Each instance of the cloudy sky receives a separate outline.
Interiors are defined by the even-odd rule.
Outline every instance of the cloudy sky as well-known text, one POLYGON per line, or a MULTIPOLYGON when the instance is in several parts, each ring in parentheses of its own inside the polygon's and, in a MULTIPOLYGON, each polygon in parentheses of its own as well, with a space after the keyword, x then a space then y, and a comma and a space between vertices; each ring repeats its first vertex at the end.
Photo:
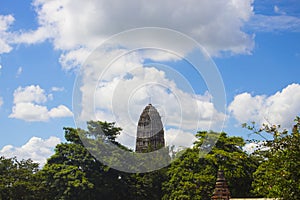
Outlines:
POLYGON ((300 114, 300 3, 296 0, 231 0, 151 1, 91 0, 87 1, 75 0, 35 0, 29 1, 1 0, 0 5, 0 115, 1 127, 0 154, 8 157, 16 155, 20 158, 30 158, 42 163, 52 154, 53 147, 64 139, 63 126, 82 127, 85 121, 90 119, 114 121, 125 130, 118 140, 128 146, 133 147, 137 120, 144 107, 151 102, 160 112, 166 131, 167 144, 190 145, 193 141, 193 133, 197 130, 220 130, 249 139, 249 133, 241 128, 241 123, 255 121, 259 124, 264 123, 279 124, 288 128, 295 116, 300 114))

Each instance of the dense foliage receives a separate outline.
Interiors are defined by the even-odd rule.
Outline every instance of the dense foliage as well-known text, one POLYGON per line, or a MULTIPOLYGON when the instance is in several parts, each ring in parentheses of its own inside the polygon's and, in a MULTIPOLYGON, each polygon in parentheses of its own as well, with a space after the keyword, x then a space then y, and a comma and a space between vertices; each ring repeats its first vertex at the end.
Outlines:
POLYGON ((68 142, 57 145, 54 155, 49 158, 47 163, 41 171, 45 180, 45 185, 47 189, 48 196, 51 199, 134 199, 159 199, 161 195, 161 184, 163 177, 159 171, 146 174, 132 174, 118 171, 103 164, 93 157, 87 149, 83 145, 79 137, 79 133, 82 137, 87 136, 99 139, 103 142, 110 142, 124 149, 127 149, 115 140, 118 134, 120 134, 121 128, 115 127, 113 123, 88 121, 88 132, 80 129, 64 128, 65 136, 68 142))
POLYGON ((248 126, 248 128, 258 134, 265 132, 271 134, 272 138, 273 139, 261 141, 261 147, 254 153, 262 161, 254 174, 254 180, 253 185, 255 194, 266 197, 281 198, 285 200, 296 199, 300 199, 300 172, 299 168, 300 164, 300 119, 298 116, 295 120, 296 123, 290 133, 286 130, 280 130, 280 126, 271 125, 273 126, 265 125, 257 131, 253 126, 248 126))
POLYGON ((38 164, 31 161, 33 160, 23 160, 19 161, 15 158, 8 158, 0 157, 0 200, 21 199, 39 199, 38 196, 40 195, 41 187, 40 188, 41 180, 36 173, 38 170, 38 164))
POLYGON ((189 149, 182 154, 179 159, 172 163, 167 173, 169 179, 163 185, 165 193, 163 199, 210 199, 215 186, 217 170, 223 169, 231 192, 231 197, 249 197, 250 193, 253 173, 257 167, 257 162, 243 151, 241 147, 245 144, 242 138, 238 137, 229 137, 224 133, 204 132, 200 132, 196 135, 198 139, 193 148, 189 149), (209 153, 205 156, 201 156, 201 148, 204 141, 208 136, 211 137, 219 137, 218 141, 209 153))
MULTIPOLYGON (((64 128, 66 142, 57 145, 53 154, 42 169, 30 159, 19 161, 15 158, 8 158, 0 157, 0 199, 7 200, 18 199, 88 199, 144 199, 154 200, 162 199, 166 200, 171 199, 210 199, 215 185, 217 172, 221 168, 224 172, 232 197, 250 197, 254 195, 266 197, 280 197, 284 199, 300 199, 300 174, 298 168, 300 164, 300 118, 296 118, 296 124, 290 134, 287 130, 280 131, 279 126, 269 126, 265 125, 257 131, 251 126, 244 125, 258 134, 265 132, 272 134, 273 139, 259 142, 264 145, 252 154, 245 153, 242 149, 246 142, 240 137, 229 137, 225 133, 205 132, 196 133, 197 139, 192 148, 177 153, 174 162, 169 166, 160 170, 141 174, 135 174, 122 172, 105 165, 95 158, 83 145, 82 137, 93 138, 96 144, 109 142, 128 152, 133 152, 120 144, 116 140, 122 129, 112 123, 97 121, 88 121, 86 130, 70 128, 64 128), (210 143, 203 143, 208 138, 218 137, 218 140, 209 153, 204 156, 203 148, 210 143)), ((163 162, 159 158, 158 162, 163 162)))

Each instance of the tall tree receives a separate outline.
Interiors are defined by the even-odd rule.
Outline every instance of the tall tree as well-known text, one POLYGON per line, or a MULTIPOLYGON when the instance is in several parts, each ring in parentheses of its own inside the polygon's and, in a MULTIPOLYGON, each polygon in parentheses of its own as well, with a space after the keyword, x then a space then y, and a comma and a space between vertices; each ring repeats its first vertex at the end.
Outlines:
POLYGON ((280 198, 285 200, 296 199, 300 199, 300 172, 299 168, 300 164, 300 118, 296 117, 295 121, 296 123, 290 132, 286 130, 281 130, 279 125, 268 125, 264 124, 263 127, 257 130, 254 125, 248 126, 245 124, 248 128, 258 134, 262 134, 264 132, 271 133, 272 139, 260 141, 261 146, 258 149, 254 154, 261 158, 261 163, 254 174, 254 180, 253 185, 255 193, 261 196, 267 197, 280 198))
MULTIPOLYGON (((142 174, 134 174, 122 172, 105 165, 94 157, 97 152, 104 151, 109 153, 100 154, 108 157, 111 155, 122 157, 119 151, 114 152, 108 151, 107 145, 102 145, 105 143, 111 143, 123 150, 130 152, 130 150, 118 143, 116 139, 122 129, 118 127, 113 123, 97 121, 89 121, 87 124, 87 130, 68 128, 64 128, 65 133, 66 143, 58 144, 55 149, 55 154, 51 156, 46 164, 39 174, 44 178, 44 185, 48 190, 46 192, 49 199, 109 199, 113 200, 124 199, 161 199, 162 194, 161 189, 161 185, 164 180, 165 174, 163 170, 142 174), (89 141, 89 150, 87 150, 83 144, 82 139, 89 141), (91 155, 90 151, 93 151, 95 154, 91 155)), ((112 159, 113 163, 118 160, 112 159)))
POLYGON ((127 176, 123 173, 108 167, 101 163, 94 157, 91 154, 84 146, 80 137, 80 136, 87 137, 101 137, 102 141, 108 141, 119 145, 115 140, 117 135, 120 134, 121 129, 114 126, 114 123, 88 121, 88 131, 80 129, 68 128, 64 128, 65 133, 66 143, 58 144, 55 149, 55 154, 49 158, 47 163, 40 173, 45 177, 45 183, 48 189, 48 194, 49 198, 58 199, 121 199, 122 195, 125 195, 126 189, 126 184, 120 184, 126 180, 127 176))
POLYGON ((40 185, 42 180, 35 174, 38 170, 38 164, 29 159, 25 160, 18 161, 15 157, 13 158, 8 158, 0 157, 0 199, 4 200, 7 199, 41 199, 40 192, 42 189, 40 185))

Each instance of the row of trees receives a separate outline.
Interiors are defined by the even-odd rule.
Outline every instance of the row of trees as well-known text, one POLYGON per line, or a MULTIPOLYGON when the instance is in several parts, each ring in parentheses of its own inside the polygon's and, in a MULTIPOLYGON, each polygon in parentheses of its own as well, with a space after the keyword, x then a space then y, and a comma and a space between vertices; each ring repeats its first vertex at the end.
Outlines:
POLYGON ((116 141, 116 137, 120 134, 121 128, 115 127, 114 123, 89 121, 87 131, 71 128, 64 128, 67 142, 56 145, 54 154, 48 160, 46 165, 40 170, 38 165, 30 160, 19 161, 15 158, 0 158, 0 199, 78 199, 173 199, 210 199, 214 188, 218 169, 224 170, 232 197, 249 197, 253 196, 274 197, 281 197, 285 199, 300 199, 300 176, 298 168, 300 164, 300 149, 299 145, 300 139, 300 118, 296 118, 296 123, 291 133, 285 131, 279 131, 279 127, 265 125, 257 131, 253 126, 243 125, 258 134, 265 132, 272 134, 273 139, 262 142, 263 147, 252 154, 245 153, 242 149, 246 142, 241 137, 230 137, 224 133, 204 132, 197 132, 197 139, 193 147, 177 154, 178 158, 170 166, 150 173, 136 174, 121 172, 103 164, 93 157, 80 140, 79 134, 97 137, 97 131, 100 127, 104 132, 100 135, 103 141, 109 141, 122 148, 130 151, 116 141), (204 157, 199 155, 203 142, 208 135, 219 138, 212 151, 204 157))

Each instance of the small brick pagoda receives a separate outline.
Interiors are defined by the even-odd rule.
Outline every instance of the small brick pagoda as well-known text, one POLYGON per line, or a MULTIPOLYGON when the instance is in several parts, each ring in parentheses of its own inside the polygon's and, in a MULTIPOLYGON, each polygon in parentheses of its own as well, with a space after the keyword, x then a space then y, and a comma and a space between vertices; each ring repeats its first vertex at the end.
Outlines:
POLYGON ((217 179, 214 192, 212 198, 210 199, 215 200, 229 200, 230 198, 230 191, 229 191, 227 183, 225 179, 224 172, 221 170, 218 171, 217 179))

